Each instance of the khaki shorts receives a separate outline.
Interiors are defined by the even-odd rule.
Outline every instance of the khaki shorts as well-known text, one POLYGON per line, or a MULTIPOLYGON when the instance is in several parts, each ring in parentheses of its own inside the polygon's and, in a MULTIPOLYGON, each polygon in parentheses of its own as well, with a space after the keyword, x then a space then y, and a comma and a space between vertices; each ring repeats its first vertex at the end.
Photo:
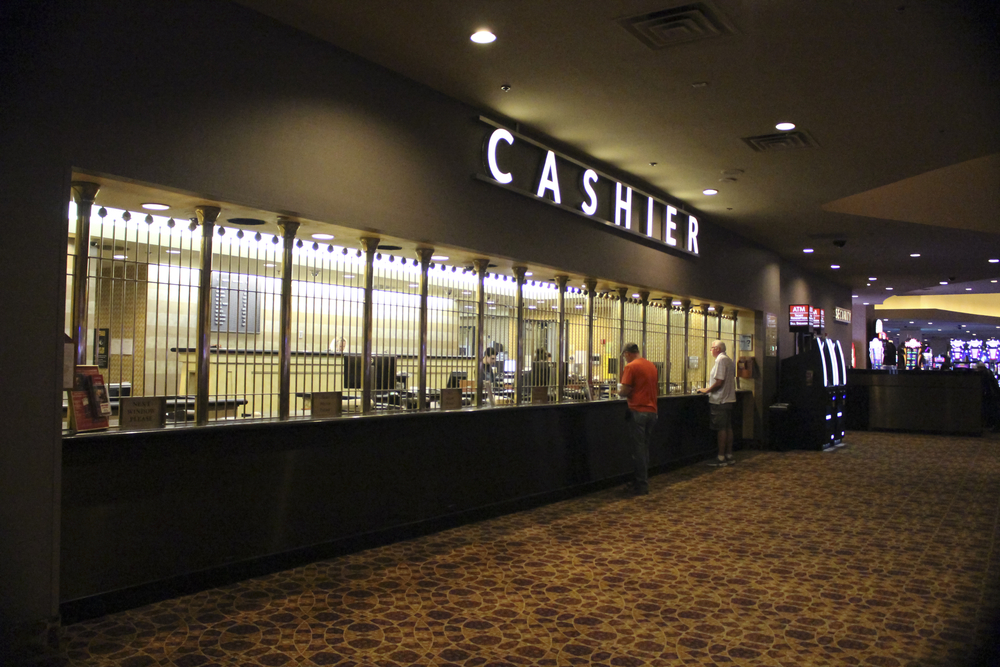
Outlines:
POLYGON ((731 427, 732 421, 733 403, 726 403, 722 404, 710 404, 710 429, 715 431, 724 430, 731 427))

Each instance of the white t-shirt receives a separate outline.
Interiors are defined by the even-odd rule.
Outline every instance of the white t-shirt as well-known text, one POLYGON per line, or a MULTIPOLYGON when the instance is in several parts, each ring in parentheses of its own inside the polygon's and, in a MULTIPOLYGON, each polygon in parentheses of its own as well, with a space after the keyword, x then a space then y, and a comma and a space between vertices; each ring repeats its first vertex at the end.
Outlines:
POLYGON ((710 385, 715 383, 716 380, 723 380, 723 386, 713 391, 708 394, 710 404, 716 404, 733 403, 736 401, 735 390, 735 362, 721 351, 715 359, 715 363, 710 374, 710 385))

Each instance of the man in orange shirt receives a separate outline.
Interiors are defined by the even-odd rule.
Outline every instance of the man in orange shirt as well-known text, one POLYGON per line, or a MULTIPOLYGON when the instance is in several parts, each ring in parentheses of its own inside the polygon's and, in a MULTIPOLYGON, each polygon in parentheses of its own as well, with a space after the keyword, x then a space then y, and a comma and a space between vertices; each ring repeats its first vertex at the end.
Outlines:
POLYGON ((654 364, 641 357, 636 343, 627 343, 621 352, 625 362, 618 389, 619 396, 628 399, 628 408, 629 434, 632 447, 632 456, 634 467, 634 480, 629 491, 630 495, 648 495, 648 475, 649 447, 657 418, 658 373, 654 364))

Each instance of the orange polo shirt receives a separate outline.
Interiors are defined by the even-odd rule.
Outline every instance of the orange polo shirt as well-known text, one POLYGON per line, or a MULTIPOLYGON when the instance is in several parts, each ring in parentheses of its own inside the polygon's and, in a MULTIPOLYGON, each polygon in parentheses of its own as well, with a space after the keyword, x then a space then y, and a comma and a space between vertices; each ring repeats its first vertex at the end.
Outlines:
POLYGON ((658 380, 658 374, 656 366, 645 358, 638 357, 625 366, 620 383, 632 386, 632 394, 627 398, 629 409, 641 412, 657 412, 658 380))

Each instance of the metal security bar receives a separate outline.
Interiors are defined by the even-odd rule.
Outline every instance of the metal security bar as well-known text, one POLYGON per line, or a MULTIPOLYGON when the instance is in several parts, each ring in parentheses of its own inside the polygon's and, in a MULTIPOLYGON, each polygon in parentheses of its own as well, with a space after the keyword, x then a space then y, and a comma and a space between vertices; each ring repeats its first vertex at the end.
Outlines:
POLYGON ((608 292, 598 293, 594 306, 594 331, 593 370, 592 377, 596 378, 592 396, 593 400, 605 400, 614 397, 611 390, 616 388, 619 376, 620 346, 620 304, 616 294, 608 292))
POLYGON ((663 396, 670 393, 669 358, 667 349, 669 344, 668 329, 669 309, 661 302, 649 302, 647 309, 646 346, 643 355, 657 367, 659 395, 663 396))
POLYGON ((558 378, 559 343, 558 288, 555 283, 531 280, 524 288, 526 309, 522 335, 524 339, 525 359, 524 379, 525 395, 521 401, 534 403, 555 401, 558 378))
POLYGON ((706 344, 711 341, 706 338, 706 315, 703 307, 693 307, 689 314, 688 353, 688 393, 705 387, 706 376, 710 366, 708 362, 711 358, 708 354, 706 344))
POLYGON ((721 337, 734 359, 738 354, 736 312, 702 303, 685 312, 688 302, 664 300, 625 287, 592 295, 578 285, 566 283, 561 320, 559 284, 535 279, 518 266, 513 272, 524 281, 520 289, 515 276, 490 273, 486 258, 464 266, 431 261, 429 248, 417 251, 426 263, 427 309, 421 309, 422 264, 385 248, 371 251, 370 363, 365 366, 366 255, 364 250, 296 238, 297 222, 278 218, 285 238, 253 229, 254 221, 242 217, 236 224, 223 217, 185 220, 89 205, 87 263, 76 269, 76 204, 70 205, 65 332, 72 336, 77 322, 84 321, 83 361, 101 368, 115 407, 121 397, 164 396, 169 426, 193 425, 202 413, 207 421, 312 418, 314 395, 339 391, 343 412, 361 412, 366 385, 374 413, 421 409, 420 390, 424 388, 424 409, 440 409, 443 389, 459 389, 463 406, 477 405, 476 378, 486 377, 483 405, 613 399, 621 365, 621 343, 636 342, 659 370, 662 395, 704 387, 711 362, 709 341, 721 337), (202 293, 208 302, 205 359, 201 353, 197 328, 202 293), (78 274, 88 282, 83 316, 71 307, 78 274), (288 324, 282 325, 282 290, 288 297, 288 324), (200 256, 202 247, 212 247, 212 262, 200 256), (210 230, 212 244, 203 245, 203 230, 210 230), (426 370, 426 386, 421 385, 421 359, 426 370), (426 345, 422 346, 421 321, 426 324, 426 345))

